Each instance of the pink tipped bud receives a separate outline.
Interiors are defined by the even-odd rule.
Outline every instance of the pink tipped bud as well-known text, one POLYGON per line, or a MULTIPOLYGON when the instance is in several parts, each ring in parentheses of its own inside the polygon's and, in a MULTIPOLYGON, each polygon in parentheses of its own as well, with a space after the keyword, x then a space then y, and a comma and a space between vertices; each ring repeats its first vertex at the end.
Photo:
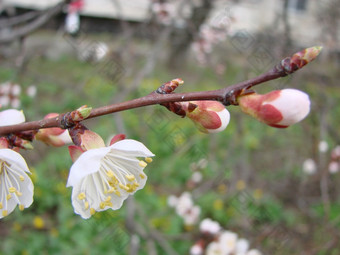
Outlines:
MULTIPOLYGON (((40 129, 35 136, 36 139, 41 141, 49 145, 51 145, 55 147, 60 147, 72 142, 72 141, 69 135, 68 130, 66 130, 59 128, 47 128, 45 129, 40 129)), ((54 113, 48 113, 50 114, 46 115, 44 119, 57 117, 60 114, 54 113)))
POLYGON ((238 101, 242 111, 271 126, 279 128, 285 128, 302 120, 307 116, 310 110, 310 102, 309 98, 307 94, 301 91, 294 89, 285 89, 283 90, 278 90, 270 92, 264 95, 256 94, 256 93, 240 96, 238 99, 238 101))
POLYGON ((228 110, 220 103, 216 101, 191 101, 189 102, 183 102, 182 105, 183 109, 186 113, 187 118, 188 117, 195 123, 199 130, 205 133, 216 133, 222 131, 226 128, 229 123, 230 119, 230 115, 228 110))

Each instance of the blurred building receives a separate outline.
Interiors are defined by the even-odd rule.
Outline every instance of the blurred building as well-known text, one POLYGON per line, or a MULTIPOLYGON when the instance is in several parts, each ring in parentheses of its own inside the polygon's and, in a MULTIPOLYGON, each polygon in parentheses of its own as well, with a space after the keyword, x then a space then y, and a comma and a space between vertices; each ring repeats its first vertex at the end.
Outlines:
MULTIPOLYGON (((256 34, 262 32, 270 27, 276 31, 284 31, 288 27, 290 36, 298 41, 302 45, 324 43, 326 40, 330 48, 339 48, 338 42, 340 41, 339 0, 289 0, 287 11, 283 11, 283 1, 263 0, 216 0, 214 9, 211 13, 209 22, 221 23, 229 22, 231 35, 235 34, 239 31, 246 31, 250 34, 256 34), (285 14, 288 24, 284 24, 283 19, 285 14)), ((113 30, 110 26, 114 26, 111 20, 125 20, 131 22, 142 22, 150 19, 150 4, 154 1, 150 0, 84 0, 85 4, 80 13, 85 22, 85 26, 91 30, 98 29, 100 33, 106 29, 113 30), (93 19, 96 19, 99 25, 93 24, 93 19)), ((43 10, 53 6, 62 1, 60 0, 3 0, 2 4, 6 6, 10 6, 23 9, 30 9, 43 10)), ((167 1, 175 4, 183 3, 182 0, 167 1)), ((199 4, 201 0, 187 1, 194 4, 199 4)), ((59 17, 58 23, 63 22, 63 18, 59 17)))

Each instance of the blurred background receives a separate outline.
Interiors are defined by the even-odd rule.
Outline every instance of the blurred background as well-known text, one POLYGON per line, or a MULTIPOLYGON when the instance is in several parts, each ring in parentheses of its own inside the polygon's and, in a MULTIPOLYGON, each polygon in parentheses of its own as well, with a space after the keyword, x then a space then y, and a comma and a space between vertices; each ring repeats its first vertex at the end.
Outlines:
POLYGON ((10 215, 0 221, 0 254, 235 254, 246 254, 213 251, 209 244, 219 239, 218 234, 203 232, 201 221, 207 218, 217 222, 224 231, 231 231, 239 236, 231 240, 229 245, 236 245, 236 240, 246 240, 248 247, 262 252, 252 254, 301 254, 340 255, 340 126, 340 90, 339 86, 340 46, 340 2, 336 0, 177 0, 173 1, 123 0, 46 1, 42 0, 0 0, 0 102, 2 109, 11 108, 23 109, 27 120, 39 120, 52 111, 62 113, 73 110, 85 104, 95 107, 120 102, 145 95, 156 89, 163 83, 180 76, 186 83, 177 90, 183 92, 219 89, 253 77, 267 70, 284 58, 306 47, 320 45, 324 47, 320 56, 311 64, 289 77, 266 83, 255 88, 258 92, 265 93, 276 89, 293 88, 302 90, 309 94, 312 103, 310 115, 302 122, 285 129, 276 129, 265 125, 241 113, 238 107, 230 106, 231 121, 226 130, 217 134, 201 134, 190 120, 178 117, 161 106, 151 106, 110 115, 86 121, 84 125, 108 139, 118 133, 125 133, 128 137, 143 142, 156 156, 145 170, 148 177, 147 185, 126 201, 120 210, 97 213, 88 221, 74 214, 70 199, 71 189, 65 187, 71 162, 66 146, 56 149, 40 143, 34 143, 35 150, 22 152, 31 170, 35 187, 34 202, 31 207, 21 212, 17 209, 10 215))

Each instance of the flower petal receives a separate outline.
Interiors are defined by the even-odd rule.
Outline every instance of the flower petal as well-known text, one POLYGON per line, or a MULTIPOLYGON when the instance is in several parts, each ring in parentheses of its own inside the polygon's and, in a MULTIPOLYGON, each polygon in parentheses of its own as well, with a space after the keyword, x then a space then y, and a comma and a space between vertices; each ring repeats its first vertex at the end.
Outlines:
POLYGON ((30 173, 30 172, 26 163, 25 159, 18 153, 10 149, 1 149, 0 152, 0 159, 1 159, 15 165, 17 165, 18 168, 26 172, 30 173))
POLYGON ((119 141, 110 146, 110 148, 111 148, 124 151, 134 152, 138 152, 142 154, 144 154, 140 156, 152 157, 150 156, 155 156, 144 144, 135 140, 129 139, 125 139, 121 141, 119 141))
POLYGON ((9 109, 1 112, 0 113, 0 126, 4 126, 11 125, 19 124, 25 122, 25 117, 22 111, 14 110, 16 109, 9 109))
POLYGON ((80 156, 72 166, 70 170, 69 178, 66 187, 73 186, 78 183, 81 179, 87 175, 97 172, 100 168, 101 160, 110 150, 110 147, 101 147, 103 148, 93 149, 86 151, 81 155, 80 156))

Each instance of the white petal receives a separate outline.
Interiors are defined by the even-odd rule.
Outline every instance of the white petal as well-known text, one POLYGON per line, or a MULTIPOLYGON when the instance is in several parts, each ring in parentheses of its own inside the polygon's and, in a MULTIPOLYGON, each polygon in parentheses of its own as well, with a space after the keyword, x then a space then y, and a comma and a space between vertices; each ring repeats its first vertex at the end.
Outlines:
POLYGON ((135 140, 129 139, 124 139, 124 140, 117 142, 110 146, 112 148, 119 150, 133 152, 139 152, 143 154, 145 155, 143 156, 150 157, 155 155, 142 143, 135 140))
POLYGON ((61 140, 66 144, 68 144, 72 143, 72 140, 69 134, 69 132, 70 131, 66 130, 65 131, 56 137, 61 140))
POLYGON ((0 149, 0 162, 7 162, 2 166, 3 170, 0 176, 1 183, 0 188, 0 201, 2 204, 2 208, 0 214, 0 218, 4 217, 4 212, 7 211, 7 215, 13 211, 17 205, 21 205, 25 208, 29 207, 33 201, 33 192, 34 188, 33 184, 31 180, 25 172, 29 172, 27 165, 25 161, 20 154, 14 151, 7 149, 0 149), (15 188, 15 192, 10 192, 9 188, 15 188), (10 198, 6 199, 9 194, 10 198))
POLYGON ((20 111, 13 109, 10 109, 0 112, 0 126, 4 126, 18 124, 25 122, 25 117, 22 111, 20 111))
POLYGON ((216 129, 208 129, 206 130, 210 133, 217 133, 223 131, 228 125, 230 121, 230 114, 228 110, 226 109, 223 110, 219 112, 216 112, 219 116, 222 122, 221 127, 220 127, 216 129))
POLYGON ((15 165, 17 165, 18 169, 30 173, 30 172, 26 163, 26 162, 22 156, 18 153, 12 150, 8 149, 0 149, 0 159, 1 159, 15 165))
POLYGON ((81 179, 87 175, 97 172, 100 168, 101 160, 110 150, 110 147, 103 147, 101 148, 88 150, 81 154, 81 155, 72 166, 70 170, 70 173, 68 178, 67 187, 72 186, 73 186, 78 183, 81 179))
POLYGON ((249 243, 246 239, 242 238, 240 239, 238 239, 236 243, 236 253, 245 254, 247 252, 249 247, 249 243))
POLYGON ((310 103, 309 96, 305 93, 301 91, 294 89, 285 89, 281 91, 281 92, 279 97, 275 100, 269 103, 280 111, 283 117, 281 121, 275 124, 287 126, 294 124, 300 121, 305 118, 308 114, 310 110, 310 103))

